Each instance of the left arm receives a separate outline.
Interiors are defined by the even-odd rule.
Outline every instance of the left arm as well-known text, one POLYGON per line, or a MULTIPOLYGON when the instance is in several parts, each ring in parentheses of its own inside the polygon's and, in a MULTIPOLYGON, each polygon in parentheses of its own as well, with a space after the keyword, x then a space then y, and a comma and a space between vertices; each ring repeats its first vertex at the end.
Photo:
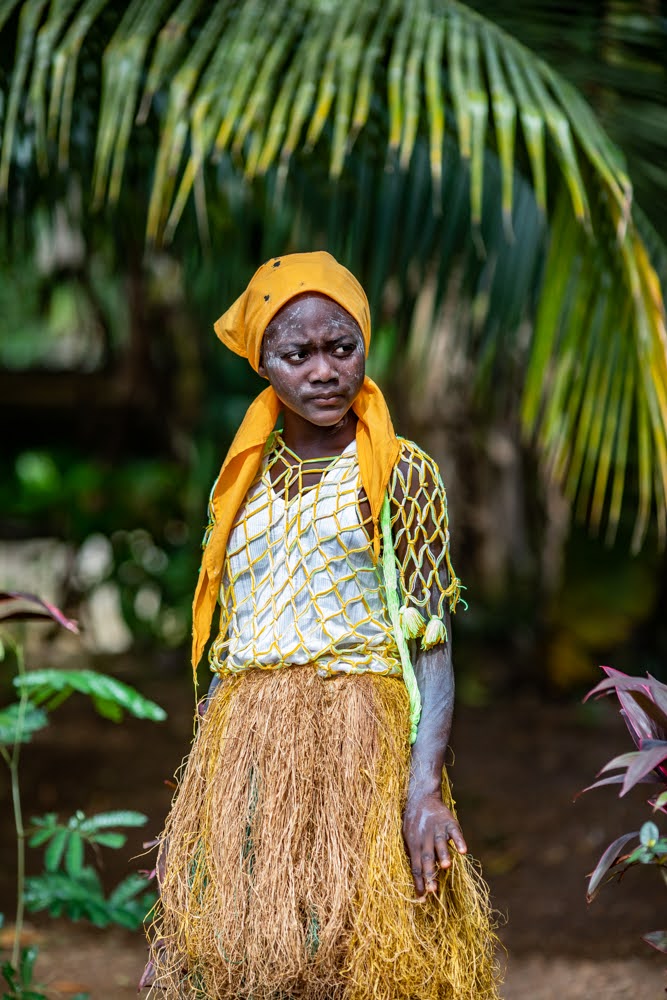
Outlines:
MULTIPOLYGON (((422 701, 422 712, 415 742, 412 748, 411 768, 406 806, 403 821, 403 833, 410 860, 415 890, 419 899, 424 899, 426 893, 437 892, 437 866, 445 868, 452 864, 447 843, 451 840, 458 853, 465 853, 467 848, 458 822, 443 802, 441 792, 442 774, 451 726, 454 700, 454 683, 450 641, 427 650, 420 650, 414 666, 422 701)), ((449 631, 449 614, 444 618, 449 631)))
POLYGON ((407 633, 417 640, 414 670, 422 701, 422 711, 412 752, 407 800, 403 820, 403 833, 418 899, 437 890, 437 868, 447 868, 451 863, 448 842, 461 854, 467 850, 459 824, 442 799, 442 775, 451 727, 454 698, 454 685, 450 633, 450 614, 459 600, 461 586, 450 561, 446 494, 436 464, 416 446, 406 442, 392 480, 390 497, 393 502, 392 530, 402 589, 407 633))

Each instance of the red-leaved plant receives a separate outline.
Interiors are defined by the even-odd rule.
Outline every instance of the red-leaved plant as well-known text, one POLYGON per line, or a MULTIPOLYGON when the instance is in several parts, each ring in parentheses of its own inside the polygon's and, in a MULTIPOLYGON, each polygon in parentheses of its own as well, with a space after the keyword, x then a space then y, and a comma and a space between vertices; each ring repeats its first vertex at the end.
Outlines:
MULTIPOLYGON (((614 691, 621 705, 620 713, 624 718, 636 749, 613 758, 598 773, 603 776, 584 791, 604 785, 621 784, 619 795, 623 796, 638 783, 649 783, 664 786, 649 798, 648 803, 654 812, 667 812, 667 686, 650 675, 643 677, 631 676, 609 667, 601 667, 607 675, 585 698, 598 697, 614 691)), ((656 865, 661 868, 663 878, 667 883, 667 837, 662 836, 656 823, 650 820, 643 823, 640 830, 623 834, 606 848, 590 878, 587 889, 587 897, 590 902, 597 893, 601 885, 623 874, 628 868, 640 864, 656 865), (632 841, 636 842, 628 854, 627 850, 632 841)), ((667 953, 667 930, 657 930, 643 935, 643 940, 661 952, 667 953)))

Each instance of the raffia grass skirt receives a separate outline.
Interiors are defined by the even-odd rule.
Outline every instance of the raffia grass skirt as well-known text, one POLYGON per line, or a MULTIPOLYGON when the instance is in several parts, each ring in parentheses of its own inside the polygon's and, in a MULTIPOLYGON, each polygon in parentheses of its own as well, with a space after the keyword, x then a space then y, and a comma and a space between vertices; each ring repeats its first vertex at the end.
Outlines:
MULTIPOLYGON (((473 860, 454 854, 452 867, 440 876, 440 894, 417 903, 402 835, 402 813, 406 794, 410 756, 407 694, 401 680, 368 674, 321 680, 310 666, 253 672, 223 679, 208 705, 179 784, 161 842, 162 886, 151 937, 164 943, 153 955, 157 976, 152 997, 269 1000, 437 1000, 490 1000, 497 997, 497 970, 488 891, 473 860)), ((445 801, 452 802, 445 777, 445 801)))

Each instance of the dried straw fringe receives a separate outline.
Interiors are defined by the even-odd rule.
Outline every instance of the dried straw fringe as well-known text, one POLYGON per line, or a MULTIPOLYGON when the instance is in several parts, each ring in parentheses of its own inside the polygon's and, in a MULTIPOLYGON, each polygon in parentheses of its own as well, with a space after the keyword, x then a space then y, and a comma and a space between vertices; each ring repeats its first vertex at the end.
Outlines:
POLYGON ((409 766, 407 694, 400 680, 370 674, 321 680, 310 667, 294 667, 273 672, 254 671, 222 681, 200 727, 164 832, 162 852, 167 862, 154 929, 166 947, 153 956, 157 966, 156 999, 287 1000, 491 1000, 496 997, 493 937, 486 888, 470 859, 456 858, 437 900, 416 904, 400 827, 409 766))

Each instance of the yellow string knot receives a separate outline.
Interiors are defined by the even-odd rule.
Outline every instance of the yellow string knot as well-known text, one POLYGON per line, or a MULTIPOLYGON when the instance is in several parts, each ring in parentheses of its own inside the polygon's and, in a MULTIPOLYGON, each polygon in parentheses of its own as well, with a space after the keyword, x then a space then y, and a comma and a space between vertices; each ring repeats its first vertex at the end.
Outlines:
POLYGON ((459 602, 467 609, 468 606, 461 596, 461 590, 466 589, 462 584, 459 578, 455 576, 450 569, 450 575, 451 579, 448 587, 444 590, 443 594, 449 601, 449 610, 454 613, 459 602))
POLYGON ((440 643, 446 642, 448 637, 446 626, 440 617, 432 617, 429 621, 424 632, 421 643, 422 649, 427 650, 440 643))
POLYGON ((404 604, 399 611, 399 622, 404 635, 409 639, 413 639, 423 634, 426 627, 425 619, 417 609, 404 604))

